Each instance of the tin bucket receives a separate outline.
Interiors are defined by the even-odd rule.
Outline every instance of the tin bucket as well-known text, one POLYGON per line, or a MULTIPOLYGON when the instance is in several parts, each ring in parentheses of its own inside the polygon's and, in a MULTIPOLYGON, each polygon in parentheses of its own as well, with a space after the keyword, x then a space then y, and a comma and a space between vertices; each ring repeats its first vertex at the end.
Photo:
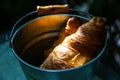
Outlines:
POLYGON ((94 70, 95 70, 98 63, 98 61, 102 55, 105 51, 107 46, 108 38, 108 32, 107 30, 106 36, 105 43, 103 48, 97 56, 93 59, 82 66, 76 68, 61 70, 47 70, 39 68, 38 67, 44 60, 45 59, 43 55, 44 50, 50 48, 55 40, 57 39, 62 27, 65 27, 67 19, 72 16, 75 16, 80 18, 82 23, 83 23, 89 20, 91 17, 92 16, 87 13, 71 9, 69 12, 69 13, 45 15, 36 15, 37 11, 34 11, 27 14, 21 18, 16 22, 10 35, 10 45, 13 52, 17 59, 18 59, 23 71, 24 71, 25 75, 27 80, 85 80, 90 77, 94 75, 94 70))

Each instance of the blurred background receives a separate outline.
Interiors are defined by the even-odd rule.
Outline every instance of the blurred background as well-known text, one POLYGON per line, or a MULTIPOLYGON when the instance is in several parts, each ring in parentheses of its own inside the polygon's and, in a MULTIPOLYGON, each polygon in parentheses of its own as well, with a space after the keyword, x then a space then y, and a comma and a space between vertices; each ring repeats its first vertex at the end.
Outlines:
POLYGON ((0 11, 1 9, 0 16, 0 80, 23 80, 24 76, 22 73, 21 69, 18 64, 16 58, 12 55, 10 50, 9 49, 9 45, 8 40, 7 42, 5 38, 7 34, 8 35, 12 28, 15 22, 20 18, 26 14, 32 11, 36 10, 36 6, 38 5, 42 5, 61 4, 69 4, 70 8, 76 9, 87 12, 95 16, 98 16, 106 18, 107 22, 106 24, 110 27, 110 38, 108 47, 106 53, 101 59, 102 66, 98 68, 100 69, 97 74, 101 77, 102 80, 120 80, 120 41, 120 0, 0 0, 0 11), (109 75, 109 79, 108 77, 109 75), (9 77, 10 76, 12 77, 9 77))

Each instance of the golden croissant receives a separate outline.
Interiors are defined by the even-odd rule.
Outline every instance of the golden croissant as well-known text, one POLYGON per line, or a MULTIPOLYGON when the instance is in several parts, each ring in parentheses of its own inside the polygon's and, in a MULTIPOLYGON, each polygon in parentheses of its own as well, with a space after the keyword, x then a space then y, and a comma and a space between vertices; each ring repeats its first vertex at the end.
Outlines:
POLYGON ((52 48, 49 49, 44 51, 44 56, 47 57, 49 57, 47 56, 51 53, 55 46, 56 46, 62 42, 66 36, 68 36, 76 32, 78 28, 81 24, 80 19, 77 17, 73 17, 69 18, 67 22, 66 27, 61 30, 58 40, 56 40, 52 47, 52 48))
POLYGON ((70 36, 65 37, 65 38, 59 45, 55 47, 48 57, 46 59, 40 66, 40 68, 46 69, 50 69, 54 70, 63 69, 74 68, 82 65, 89 61, 93 58, 99 53, 103 46, 105 37, 104 38, 105 32, 104 20, 102 18, 98 17, 93 17, 92 19, 85 23, 80 26, 79 27, 75 33, 68 35, 70 36))

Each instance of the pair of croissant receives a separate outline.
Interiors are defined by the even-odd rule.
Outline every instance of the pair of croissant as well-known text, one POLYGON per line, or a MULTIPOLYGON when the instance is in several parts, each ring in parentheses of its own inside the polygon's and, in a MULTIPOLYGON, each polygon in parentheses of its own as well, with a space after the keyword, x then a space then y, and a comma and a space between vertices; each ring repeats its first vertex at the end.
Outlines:
POLYGON ((63 69, 74 68, 82 65, 89 61, 97 55, 102 48, 104 43, 105 28, 104 24, 104 20, 102 18, 98 17, 94 17, 90 20, 82 25, 80 21, 79 22, 79 18, 75 17, 72 17, 68 19, 67 24, 64 30, 60 33, 60 37, 59 37, 58 41, 55 42, 54 47, 49 51, 50 50, 46 51, 51 53, 49 55, 46 59, 40 66, 40 68, 47 69, 58 70, 63 69))

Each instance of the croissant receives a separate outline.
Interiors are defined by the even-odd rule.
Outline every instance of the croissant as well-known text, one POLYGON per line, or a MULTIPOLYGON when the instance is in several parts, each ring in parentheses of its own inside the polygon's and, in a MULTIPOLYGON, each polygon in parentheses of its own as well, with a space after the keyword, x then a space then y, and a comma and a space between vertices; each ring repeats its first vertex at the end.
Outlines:
POLYGON ((54 70, 63 69, 74 68, 82 65, 94 58, 99 52, 102 48, 104 43, 105 36, 104 38, 105 32, 104 20, 102 18, 98 17, 93 17, 91 20, 86 23, 83 24, 78 28, 76 32, 66 37, 65 38, 62 42, 62 43, 55 47, 48 57, 46 59, 40 66, 40 68, 46 69, 50 69, 54 70))
POLYGON ((75 17, 70 17, 67 22, 66 27, 61 30, 58 40, 57 39, 53 45, 53 47, 49 49, 44 51, 44 56, 47 57, 48 57, 49 53, 53 51, 51 50, 55 49, 53 48, 62 42, 66 36, 68 36, 76 32, 79 26, 81 25, 80 20, 79 18, 75 17))

